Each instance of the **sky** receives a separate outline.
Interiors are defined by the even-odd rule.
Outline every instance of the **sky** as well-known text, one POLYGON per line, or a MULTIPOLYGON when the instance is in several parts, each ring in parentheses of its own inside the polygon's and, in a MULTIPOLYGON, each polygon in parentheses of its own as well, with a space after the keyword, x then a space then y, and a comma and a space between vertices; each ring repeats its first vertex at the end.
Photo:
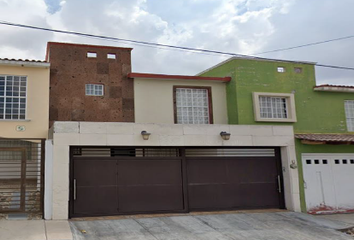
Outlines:
MULTIPOLYGON (((129 39, 196 48, 201 48, 240 54, 253 55, 261 52, 354 35, 353 0, 246 0, 95 0, 0 0, 0 21, 4 21, 42 27, 129 39)), ((107 41, 49 32, 0 25, 0 58, 15 58, 44 60, 47 41, 71 42, 75 43, 104 45, 134 48, 132 54, 132 67, 134 72, 188 75, 194 75, 230 57, 222 55, 191 52, 161 48, 146 47, 113 41, 107 41)), ((290 60, 308 61, 331 65, 354 67, 354 38, 314 46, 267 54, 255 55, 260 57, 290 60)), ((331 69, 316 67, 317 84, 354 85, 354 71, 331 69)))

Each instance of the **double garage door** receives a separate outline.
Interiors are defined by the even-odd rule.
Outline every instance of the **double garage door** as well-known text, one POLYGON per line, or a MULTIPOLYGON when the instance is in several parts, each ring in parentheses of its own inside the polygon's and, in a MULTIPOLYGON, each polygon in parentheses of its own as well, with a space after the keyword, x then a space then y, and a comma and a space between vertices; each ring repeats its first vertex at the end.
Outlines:
POLYGON ((70 217, 99 216, 145 213, 172 212, 180 212, 212 210, 271 208, 284 208, 280 159, 278 149, 240 149, 230 148, 226 149, 214 148, 133 148, 73 148, 71 160, 70 217))

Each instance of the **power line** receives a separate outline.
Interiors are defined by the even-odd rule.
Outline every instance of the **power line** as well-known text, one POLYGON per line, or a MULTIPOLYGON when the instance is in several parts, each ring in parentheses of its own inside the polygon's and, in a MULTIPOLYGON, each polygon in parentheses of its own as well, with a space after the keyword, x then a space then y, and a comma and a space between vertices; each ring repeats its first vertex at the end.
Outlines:
POLYGON ((343 40, 351 38, 354 38, 354 35, 350 35, 352 36, 348 36, 339 38, 332 39, 316 42, 300 45, 297 46, 284 48, 272 50, 258 53, 253 54, 255 55, 259 55, 263 54, 276 52, 290 50, 305 47, 317 45, 330 42, 336 41, 343 40))
POLYGON ((171 48, 190 51, 204 52, 218 54, 233 56, 246 57, 250 57, 249 55, 245 55, 226 52, 212 50, 196 48, 186 47, 156 43, 143 41, 139 41, 135 40, 112 37, 111 37, 100 35, 96 35, 78 32, 53 29, 28 25, 19 24, 2 21, 0 21, 0 24, 18 27, 33 29, 53 32, 67 34, 76 35, 86 37, 101 39, 107 40, 111 40, 138 44, 151 46, 162 47, 171 48))
MULTIPOLYGON (((24 28, 46 31, 65 34, 75 35, 79 36, 92 38, 112 41, 116 41, 136 45, 142 45, 147 47, 164 48, 169 48, 177 50, 188 51, 192 51, 192 52, 208 54, 208 53, 226 55, 236 57, 241 57, 259 59, 266 59, 268 58, 255 57, 255 56, 239 54, 227 52, 212 50, 197 48, 186 47, 149 42, 127 39, 98 35, 91 34, 79 32, 54 29, 47 28, 28 25, 13 23, 0 20, 0 24, 5 25, 24 28)), ((256 55, 273 52, 279 51, 283 51, 297 48, 316 45, 329 42, 337 41, 354 37, 354 36, 350 36, 339 38, 333 39, 317 42, 301 45, 287 48, 273 50, 265 52, 254 54, 256 55)), ((349 70, 354 70, 354 68, 352 67, 339 66, 320 64, 315 64, 316 66, 330 68, 349 70)))
POLYGON ((339 66, 329 65, 320 64, 316 64, 316 66, 329 68, 340 69, 350 70, 354 70, 354 68, 352 67, 339 66))

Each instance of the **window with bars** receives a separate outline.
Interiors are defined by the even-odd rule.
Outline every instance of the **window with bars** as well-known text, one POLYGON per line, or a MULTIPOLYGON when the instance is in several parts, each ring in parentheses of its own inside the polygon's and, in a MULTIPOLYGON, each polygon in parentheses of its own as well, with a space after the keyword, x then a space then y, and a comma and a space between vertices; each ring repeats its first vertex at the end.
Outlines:
POLYGON ((4 75, 0 75, 0 120, 26 120, 26 107, 27 77, 23 76, 4 75))
POLYGON ((287 107, 287 99, 284 97, 275 97, 261 96, 259 97, 260 111, 260 117, 263 118, 279 118, 284 119, 288 118, 287 107))
POLYGON ((260 92, 253 92, 253 103, 254 115, 255 121, 262 122, 297 122, 295 103, 295 97, 294 93, 282 93, 260 92))
POLYGON ((354 132, 354 100, 346 100, 345 103, 345 110, 347 126, 347 130, 351 132, 354 132))
POLYGON ((104 85, 100 84, 86 84, 86 91, 85 89, 86 95, 91 96, 103 96, 104 94, 104 85))
POLYGON ((207 124, 212 123, 210 108, 210 94, 211 88, 183 87, 175 87, 175 122, 179 124, 207 124))

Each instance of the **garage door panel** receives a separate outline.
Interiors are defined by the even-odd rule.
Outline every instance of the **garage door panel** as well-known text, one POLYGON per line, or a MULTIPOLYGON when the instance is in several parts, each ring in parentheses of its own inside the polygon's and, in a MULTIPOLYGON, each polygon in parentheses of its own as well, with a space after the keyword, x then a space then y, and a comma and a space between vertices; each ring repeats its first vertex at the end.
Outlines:
POLYGON ((119 195, 119 207, 121 212, 137 212, 160 211, 172 211, 181 210, 184 208, 183 201, 182 180, 181 159, 173 160, 160 159, 162 160, 120 160, 118 163, 119 175, 118 173, 119 195))
POLYGON ((117 200, 118 202, 117 186, 102 186, 98 187, 77 187, 77 199, 75 200, 75 204, 74 208, 76 214, 94 214, 100 215, 100 214, 104 215, 118 213, 118 207, 117 200))
POLYGON ((183 202, 183 198, 182 185, 169 186, 149 186, 146 185, 142 186, 119 187, 119 210, 122 212, 144 212, 169 211, 173 211, 182 210, 184 207, 183 202))
POLYGON ((279 207, 279 198, 277 192, 277 187, 275 183, 260 183, 256 184, 240 184, 239 189, 239 194, 242 196, 238 202, 239 202, 240 206, 244 206, 246 208, 258 208, 263 207, 268 208, 272 207, 277 208, 279 207))
POLYGON ((222 159, 216 160, 218 161, 213 160, 197 159, 187 159, 188 182, 191 184, 204 183, 225 183, 227 180, 227 175, 225 175, 227 172, 227 161, 222 159))
POLYGON ((119 168, 118 181, 120 185, 145 184, 143 185, 156 184, 181 184, 181 178, 182 180, 181 171, 181 160, 180 159, 176 160, 119 160, 118 164, 119 168))
POLYGON ((228 173, 229 181, 234 183, 245 182, 266 182, 271 183, 269 182, 275 183, 277 175, 276 160, 273 158, 244 158, 242 159, 228 160, 228 173))
POLYGON ((200 209, 233 209, 271 207, 281 208, 281 195, 278 191, 278 177, 281 173, 277 167, 277 158, 273 157, 248 157, 210 158, 206 160, 201 157, 200 159, 192 158, 187 158, 187 168, 189 203, 190 208, 195 210, 200 209))
POLYGON ((81 160, 74 161, 74 177, 77 182, 77 186, 93 186, 112 185, 116 185, 117 177, 117 161, 107 160, 83 160, 79 159, 81 160))
POLYGON ((237 197, 239 191, 232 186, 227 184, 203 184, 201 185, 189 185, 188 189, 189 197, 189 206, 191 210, 206 209, 227 209, 231 208, 235 205, 234 201, 237 197))
POLYGON ((334 184, 335 188, 337 205, 338 209, 354 210, 354 187, 353 183, 354 179, 354 156, 343 156, 334 158, 334 163, 332 166, 334 184))

